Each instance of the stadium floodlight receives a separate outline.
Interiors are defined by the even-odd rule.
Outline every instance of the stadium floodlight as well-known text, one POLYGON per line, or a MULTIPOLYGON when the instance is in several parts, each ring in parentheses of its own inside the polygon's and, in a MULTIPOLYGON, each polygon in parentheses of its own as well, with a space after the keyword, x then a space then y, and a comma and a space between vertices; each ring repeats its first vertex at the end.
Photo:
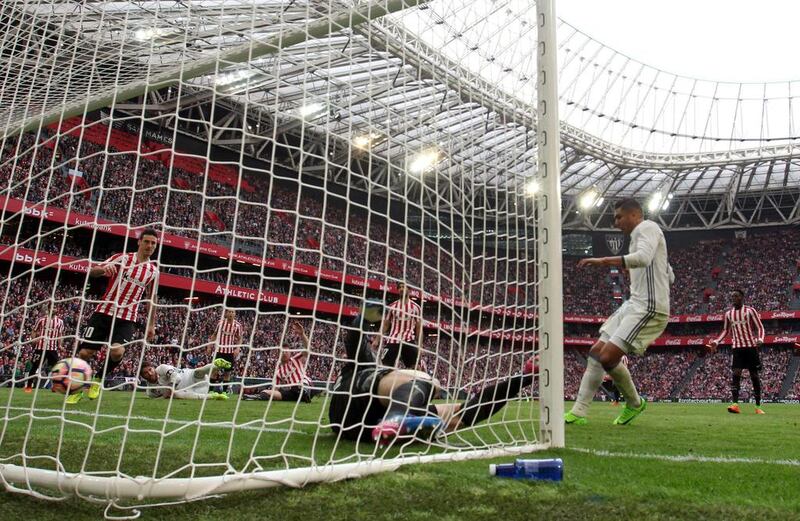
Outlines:
POLYGON ((218 75, 215 80, 215 84, 220 87, 226 87, 245 80, 255 75, 257 71, 242 69, 232 71, 218 75))
POLYGON ((154 38, 155 34, 155 29, 151 28, 144 28, 138 29, 134 32, 134 39, 141 41, 146 41, 154 38))
POLYGON ((647 206, 648 211, 654 213, 660 210, 665 204, 668 205, 669 199, 665 198, 661 192, 657 192, 652 195, 648 201, 647 206))
POLYGON ((417 174, 420 174, 425 172, 435 165, 440 159, 440 151, 437 149, 430 149, 422 152, 411 158, 408 167, 409 172, 417 174))
POLYGON ((321 103, 317 102, 313 102, 302 105, 297 111, 301 118, 307 119, 319 116, 325 109, 325 105, 321 103))
POLYGON ((177 34, 177 30, 173 29, 154 27, 149 27, 147 28, 142 28, 136 29, 133 33, 134 39, 142 42, 154 40, 177 34))
POLYGON ((357 148, 364 150, 368 149, 372 145, 381 137, 380 134, 374 133, 368 133, 359 135, 353 138, 353 145, 357 148))
POLYGON ((525 189, 527 194, 532 196, 537 194, 540 190, 540 184, 538 180, 534 179, 526 183, 525 189))
POLYGON ((579 196, 578 202, 578 206, 583 210, 587 210, 595 205, 599 198, 599 194, 598 190, 594 186, 584 192, 579 196))

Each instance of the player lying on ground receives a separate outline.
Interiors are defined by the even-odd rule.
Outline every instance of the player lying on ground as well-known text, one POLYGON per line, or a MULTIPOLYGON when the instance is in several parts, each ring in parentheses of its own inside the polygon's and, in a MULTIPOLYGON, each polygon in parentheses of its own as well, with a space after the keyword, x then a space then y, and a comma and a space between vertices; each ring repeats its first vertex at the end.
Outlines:
POLYGON ((273 388, 262 391, 256 394, 243 396, 244 400, 251 400, 302 401, 307 403, 311 401, 310 387, 311 383, 307 375, 306 368, 310 344, 307 336, 301 324, 294 321, 291 325, 292 331, 302 340, 303 346, 300 350, 284 345, 281 349, 280 359, 275 371, 273 388))
POLYGON ((231 364, 223 359, 217 359, 210 364, 192 369, 179 369, 167 364, 156 366, 149 362, 143 362, 139 376, 148 382, 147 395, 152 398, 201 399, 227 400, 228 396, 223 393, 210 392, 209 380, 223 371, 232 368, 231 364))
POLYGON ((440 394, 439 381, 424 372, 413 370, 399 370, 379 365, 366 337, 381 322, 382 304, 368 305, 362 314, 354 319, 345 339, 347 359, 331 392, 329 415, 332 430, 346 439, 379 441, 382 445, 390 443, 396 436, 413 434, 422 430, 435 430, 450 432, 475 425, 496 413, 511 399, 517 397, 523 388, 532 385, 536 369, 531 358, 526 364, 522 373, 488 386, 466 402, 454 404, 434 404, 430 402, 440 394))

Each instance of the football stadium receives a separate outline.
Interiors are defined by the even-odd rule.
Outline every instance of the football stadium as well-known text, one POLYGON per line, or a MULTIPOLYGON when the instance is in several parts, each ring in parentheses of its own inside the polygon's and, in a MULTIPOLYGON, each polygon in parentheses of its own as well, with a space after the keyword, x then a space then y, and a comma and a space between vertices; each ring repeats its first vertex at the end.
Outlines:
MULTIPOLYGON (((453 519, 800 519, 800 108, 796 81, 734 81, 685 75, 636 58, 635 49, 618 50, 559 14, 562 0, 27 0, 0 2, 0 397, 0 519, 453 519)), ((792 75, 790 48, 773 51, 792 75)))

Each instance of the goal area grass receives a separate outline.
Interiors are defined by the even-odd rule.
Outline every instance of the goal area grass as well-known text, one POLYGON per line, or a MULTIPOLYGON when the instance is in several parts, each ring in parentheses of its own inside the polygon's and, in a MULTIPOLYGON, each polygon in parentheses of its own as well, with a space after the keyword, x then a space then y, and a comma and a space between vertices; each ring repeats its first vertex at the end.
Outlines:
MULTIPOLYGON (((561 457, 564 461, 564 480, 558 483, 506 480, 488 476, 488 463, 513 461, 514 457, 405 466, 396 471, 348 481, 308 486, 300 489, 277 488, 236 494, 191 503, 143 509, 141 519, 366 519, 537 519, 800 519, 800 406, 767 403, 765 417, 753 414, 753 405, 744 404, 742 415, 727 414, 724 404, 654 404, 630 426, 610 425, 619 410, 608 403, 594 403, 586 426, 567 426, 567 448, 533 453, 532 458, 561 457)), ((132 475, 184 476, 219 475, 231 469, 246 470, 307 466, 311 460, 349 462, 365 457, 442 450, 418 444, 385 452, 369 444, 356 445, 336 438, 327 427, 327 407, 323 396, 308 404, 227 401, 213 402, 152 400, 122 392, 105 392, 99 404, 85 401, 70 409, 63 423, 59 396, 45 391, 27 396, 17 390, 9 402, 9 389, 1 389, 0 400, 6 411, 0 459, 16 454, 58 457, 68 470, 122 470, 132 475), (28 414, 34 402, 35 420, 28 414)), ((0 491, 0 519, 101 519, 103 507, 77 499, 53 502, 0 491)), ((522 400, 509 405, 492 423, 459 437, 459 442, 492 445, 520 438, 536 426, 537 404, 522 400)), ((51 459, 36 460, 37 467, 54 468, 51 459)))

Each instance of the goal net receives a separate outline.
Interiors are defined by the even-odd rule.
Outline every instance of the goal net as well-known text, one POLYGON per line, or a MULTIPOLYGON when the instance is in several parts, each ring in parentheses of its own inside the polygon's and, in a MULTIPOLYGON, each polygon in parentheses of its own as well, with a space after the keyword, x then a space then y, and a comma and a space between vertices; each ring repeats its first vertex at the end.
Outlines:
POLYGON ((195 1, 12 2, 0 5, 0 53, 4 77, 0 92, 0 321, 0 477, 6 489, 52 500, 74 495, 126 509, 262 487, 335 480, 393 469, 402 464, 521 453, 563 444, 562 405, 559 154, 552 10, 523 1, 488 2, 203 0, 195 1), (99 397, 88 384, 72 395, 53 392, 63 375, 49 372, 55 360, 84 358, 103 382, 99 397), (519 63, 517 72, 495 64, 498 57, 519 63), (147 251, 146 236, 158 241, 154 252, 147 251))

